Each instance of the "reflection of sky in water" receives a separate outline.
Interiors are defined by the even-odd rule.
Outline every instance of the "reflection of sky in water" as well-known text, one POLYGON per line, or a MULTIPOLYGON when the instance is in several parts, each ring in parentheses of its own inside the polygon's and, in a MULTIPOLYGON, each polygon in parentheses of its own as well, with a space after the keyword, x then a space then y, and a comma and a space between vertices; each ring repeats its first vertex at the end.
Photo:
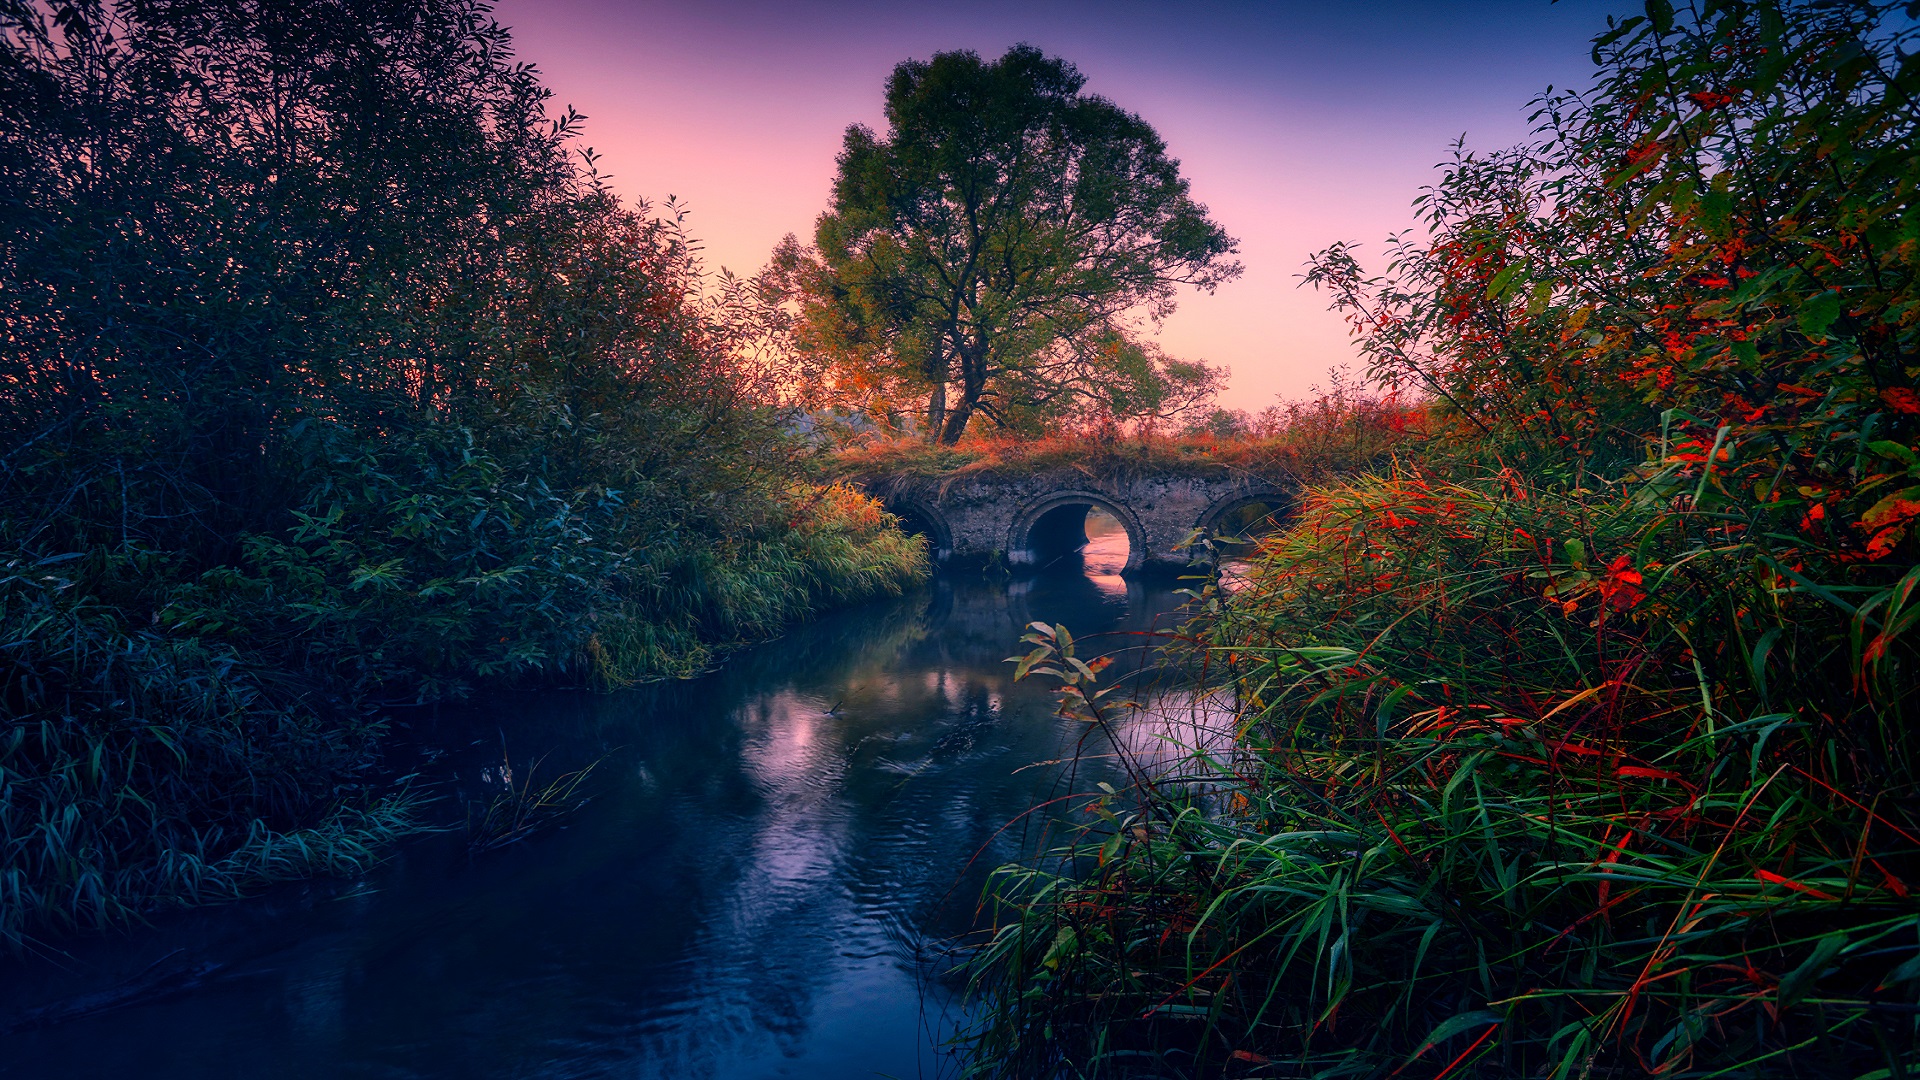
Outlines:
MULTIPOLYGON (((131 1003, 8 1036, 0 1077, 721 1077, 927 1075, 954 1072, 932 1042, 953 1023, 952 984, 936 975, 941 943, 973 929, 986 872, 1039 846, 1045 815, 1002 829, 1037 801, 1126 779, 1104 738, 1091 740, 1069 789, 1066 766, 1025 767, 1072 756, 1086 729, 1057 715, 1049 686, 1009 680, 1025 622, 1065 622, 1087 650, 1133 650, 1176 599, 1163 589, 1121 579, 1127 540, 1092 516, 1080 572, 1003 581, 955 575, 908 599, 860 607, 798 628, 701 679, 611 695, 495 693, 475 705, 398 717, 422 743, 451 748, 441 811, 458 821, 465 801, 497 790, 503 738, 515 764, 546 754, 544 777, 598 760, 591 803, 563 827, 469 862, 457 831, 409 844, 364 884, 286 887, 254 902, 164 918, 156 929, 78 944, 63 963, 0 964, 0 1031, 27 1009, 118 989, 131 1003)), ((1213 704, 1155 690, 1151 710, 1116 729, 1127 753, 1161 763, 1213 742, 1225 724, 1213 704)))
POLYGON ((1097 508, 1090 508, 1086 518, 1085 530, 1089 541, 1082 550, 1085 572, 1096 588, 1107 596, 1124 599, 1127 593, 1127 583, 1121 575, 1129 558, 1130 546, 1124 526, 1109 514, 1097 508))

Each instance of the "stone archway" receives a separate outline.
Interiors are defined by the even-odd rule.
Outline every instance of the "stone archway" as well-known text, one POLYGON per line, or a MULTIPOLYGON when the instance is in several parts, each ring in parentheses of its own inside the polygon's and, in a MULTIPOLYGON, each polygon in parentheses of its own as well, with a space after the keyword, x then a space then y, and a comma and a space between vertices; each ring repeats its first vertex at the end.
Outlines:
POLYGON ((1223 526, 1231 525, 1235 517, 1245 511, 1258 506, 1270 507, 1276 524, 1281 524, 1293 514, 1295 498, 1292 492, 1276 488, 1238 493, 1214 502, 1203 512, 1193 527, 1208 534, 1223 532, 1223 526))
POLYGON ((1075 523, 1048 517, 1058 511, 1081 508, 1078 542, 1085 543, 1084 509, 1096 507, 1121 523, 1128 536, 1129 551, 1126 567, 1129 571, 1139 569, 1150 556, 1146 532, 1136 514, 1124 503, 1097 492, 1081 490, 1054 491, 1028 503, 1013 516, 1005 548, 1009 562, 1018 565, 1030 565, 1036 562, 1036 541, 1051 541, 1054 547, 1064 547, 1071 537, 1044 535, 1055 530, 1070 531, 1075 523))
POLYGON ((929 556, 936 561, 944 561, 950 557, 954 548, 952 528, 945 515, 923 500, 907 496, 886 499, 884 508, 901 519, 901 527, 907 531, 927 537, 929 544, 929 556))

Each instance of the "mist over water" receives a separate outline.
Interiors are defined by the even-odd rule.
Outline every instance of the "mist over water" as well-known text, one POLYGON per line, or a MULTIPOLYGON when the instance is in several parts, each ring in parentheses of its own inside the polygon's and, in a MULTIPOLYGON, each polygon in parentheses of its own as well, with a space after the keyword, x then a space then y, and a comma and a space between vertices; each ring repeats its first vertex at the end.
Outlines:
MULTIPOLYGON (((409 843, 365 881, 291 886, 245 903, 160 917, 154 927, 68 944, 69 956, 0 964, 1 1077, 830 1077, 951 1075, 954 1063, 936 1046, 960 1018, 954 977, 943 974, 951 942, 983 924, 978 901, 989 870, 1040 848, 1055 817, 1036 813, 1006 827, 1036 803, 1123 778, 1109 746, 1088 742, 1084 724, 1059 718, 1044 680, 1010 681, 1021 628, 1033 619, 1067 624, 1087 652, 1126 649, 1137 663, 1146 630, 1175 623, 1173 586, 1122 579, 1127 541, 1091 515, 1088 549, 1037 576, 1013 579, 954 574, 902 600, 840 612, 744 653, 704 678, 608 695, 561 691, 485 694, 470 704, 394 716, 407 742, 426 749, 422 767, 450 823, 500 790, 502 765, 550 778, 599 760, 585 787, 594 800, 562 827, 469 859, 463 827, 409 843)), ((1145 727, 1122 740, 1149 757, 1167 742, 1145 727)))

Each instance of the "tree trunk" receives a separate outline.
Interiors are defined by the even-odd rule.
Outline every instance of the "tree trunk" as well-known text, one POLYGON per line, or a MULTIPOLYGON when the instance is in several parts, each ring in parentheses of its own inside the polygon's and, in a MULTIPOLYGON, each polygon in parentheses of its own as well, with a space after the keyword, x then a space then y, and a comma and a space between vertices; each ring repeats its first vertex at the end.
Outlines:
POLYGON ((939 442, 944 445, 954 445, 964 432, 973 410, 973 401, 964 395, 961 400, 949 411, 945 425, 939 434, 939 442))
POLYGON ((947 418, 946 399, 946 385, 944 381, 935 381, 932 385, 926 415, 926 429, 930 437, 939 438, 947 418))
POLYGON ((941 432, 940 441, 946 445, 954 445, 963 434, 972 414, 984 392, 987 367, 986 349, 983 344, 960 350, 961 382, 961 399, 951 408, 945 425, 941 432))

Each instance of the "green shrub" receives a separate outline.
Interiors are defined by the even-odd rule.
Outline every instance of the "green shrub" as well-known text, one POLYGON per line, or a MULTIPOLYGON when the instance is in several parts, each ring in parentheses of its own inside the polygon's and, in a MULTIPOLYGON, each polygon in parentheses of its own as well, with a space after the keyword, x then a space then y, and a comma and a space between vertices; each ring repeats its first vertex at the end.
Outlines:
POLYGON ((752 355, 754 325, 737 286, 703 300, 707 277, 678 215, 620 203, 574 144, 580 117, 547 114, 548 94, 480 0, 329 0, 291 5, 248 0, 126 5, 87 0, 58 6, 0 3, 0 539, 9 567, 0 597, 0 943, 128 918, 171 899, 223 896, 277 876, 363 867, 380 840, 411 827, 411 802, 370 779, 381 704, 447 698, 488 679, 610 685, 700 671, 722 650, 824 605, 896 590, 925 571, 925 557, 866 502, 808 484, 809 462, 752 355))
POLYGON ((15 557, 0 576, 0 695, 9 721, 0 730, 0 943, 17 945, 51 929, 89 928, 124 920, 164 903, 229 898, 252 886, 309 873, 364 870, 383 841, 413 828, 414 801, 403 793, 380 798, 355 783, 380 728, 357 715, 321 712, 288 677, 259 669, 230 646, 125 623, 124 613, 84 593, 72 574, 81 559, 28 561, 15 557))

